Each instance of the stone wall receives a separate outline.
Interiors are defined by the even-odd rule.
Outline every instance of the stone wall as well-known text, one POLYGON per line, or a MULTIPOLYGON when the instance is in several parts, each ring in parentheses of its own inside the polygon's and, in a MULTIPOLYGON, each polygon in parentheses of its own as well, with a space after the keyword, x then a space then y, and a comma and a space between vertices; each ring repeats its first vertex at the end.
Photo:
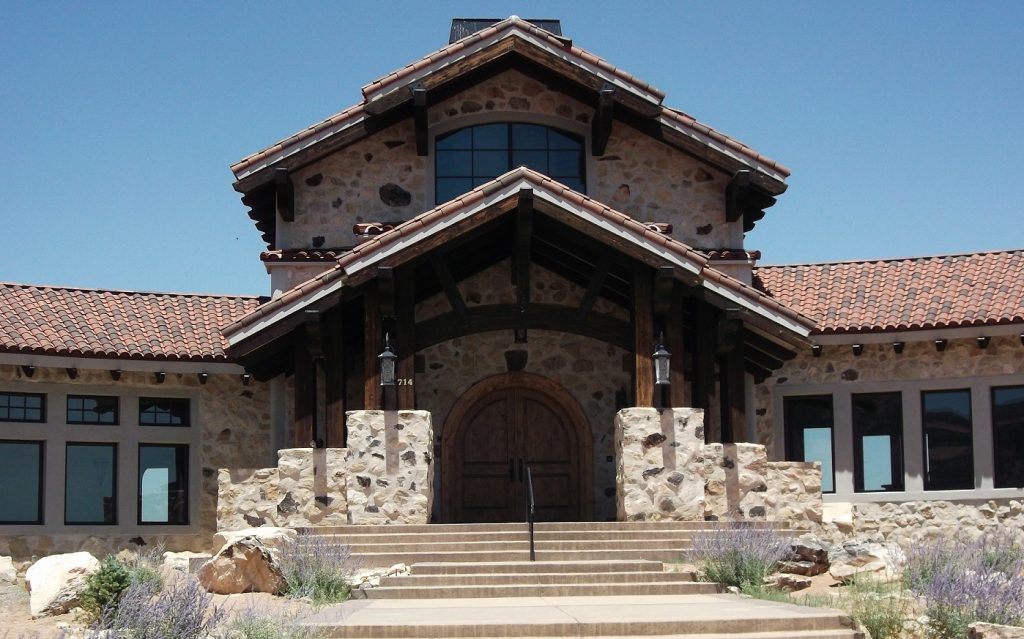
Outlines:
MULTIPOLYGON (((269 392, 267 385, 253 381, 245 386, 240 375, 210 374, 203 385, 195 373, 167 373, 163 383, 157 383, 154 373, 126 371, 115 381, 108 370, 79 368, 75 379, 71 379, 64 368, 36 368, 32 377, 27 377, 19 366, 0 365, 0 382, 10 382, 4 387, 39 393, 39 384, 59 384, 61 392, 118 395, 127 392, 138 394, 147 392, 194 397, 198 403, 198 422, 190 428, 199 429, 198 438, 200 466, 198 486, 192 491, 192 498, 199 500, 199 516, 188 532, 168 534, 155 525, 141 529, 123 518, 118 526, 63 527, 62 521, 48 521, 37 527, 19 526, 17 534, 4 534, 0 525, 0 554, 26 559, 33 556, 86 550, 100 556, 128 547, 161 543, 169 550, 207 550, 216 529, 217 507, 217 468, 262 466, 272 458, 269 392)), ((125 476, 123 469, 119 469, 119 484, 135 486, 138 478, 125 476)), ((129 429, 137 426, 123 422, 112 428, 129 429)), ((45 427, 41 428, 39 439, 46 439, 45 427)), ((0 438, 3 438, 5 424, 0 424, 0 438)), ((50 414, 51 421, 60 417, 50 414)))
POLYGON ((817 462, 801 462, 778 461, 767 463, 765 476, 767 487, 764 499, 768 520, 789 522, 793 526, 814 528, 822 522, 821 464, 817 462))
POLYGON ((746 443, 724 444, 706 444, 702 449, 703 463, 703 476, 705 492, 704 519, 714 521, 757 521, 766 519, 765 495, 767 491, 767 455, 764 446, 746 443))

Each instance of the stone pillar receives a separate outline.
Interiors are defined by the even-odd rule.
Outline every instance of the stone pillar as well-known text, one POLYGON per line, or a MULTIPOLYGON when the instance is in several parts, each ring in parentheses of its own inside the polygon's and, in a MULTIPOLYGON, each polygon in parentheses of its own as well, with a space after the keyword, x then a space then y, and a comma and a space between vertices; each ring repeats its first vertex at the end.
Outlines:
POLYGON ((704 519, 716 521, 762 521, 766 519, 765 495, 768 489, 766 478, 768 467, 766 449, 762 445, 746 443, 731 444, 708 444, 703 447, 704 473, 706 480, 704 519))
POLYGON ((359 410, 347 412, 348 447, 346 454, 348 515, 351 524, 423 524, 429 522, 433 498, 433 435, 430 412, 415 410, 387 411, 373 410, 359 410))
POLYGON ((616 416, 615 447, 617 459, 617 517, 619 521, 662 520, 704 520, 704 484, 702 450, 704 443, 703 410, 687 408, 661 409, 636 407, 620 410, 616 416))

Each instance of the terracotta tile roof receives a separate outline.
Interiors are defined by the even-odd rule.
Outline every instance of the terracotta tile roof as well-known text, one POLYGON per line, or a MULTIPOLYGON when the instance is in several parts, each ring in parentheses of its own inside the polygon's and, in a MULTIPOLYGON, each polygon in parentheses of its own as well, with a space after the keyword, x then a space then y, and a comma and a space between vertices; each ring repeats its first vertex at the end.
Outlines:
POLYGON ((260 259, 264 262, 334 262, 350 248, 337 248, 335 249, 288 249, 268 250, 260 253, 260 259))
POLYGON ((662 114, 691 129, 707 136, 758 162, 763 164, 775 170, 780 174, 787 177, 791 174, 791 170, 777 161, 759 153, 744 143, 714 129, 707 125, 700 122, 691 116, 679 110, 667 107, 662 107, 662 114))
POLYGON ((230 361, 225 352, 226 343, 219 333, 219 328, 256 309, 264 299, 255 297, 131 292, 0 283, 0 352, 68 356, 131 359, 223 362, 230 361))
POLYGON ((756 261, 761 259, 761 251, 757 250, 733 249, 728 248, 706 249, 698 249, 707 256, 711 260, 745 260, 756 261))
POLYGON ((335 267, 313 277, 258 308, 224 328, 222 332, 229 337, 338 280, 346 274, 345 268, 356 262, 412 235, 435 222, 456 215, 492 194, 523 180, 548 191, 565 201, 606 219, 641 237, 652 245, 659 245, 693 265, 699 273, 701 278, 715 283, 806 328, 813 327, 813 320, 788 307, 762 292, 709 266, 709 259, 702 253, 636 220, 527 167, 519 167, 499 177, 366 241, 340 257, 335 267))
POLYGON ((1024 249, 971 254, 868 261, 759 267, 755 272, 755 283, 779 301, 815 319, 818 334, 874 332, 1024 323, 1024 249))

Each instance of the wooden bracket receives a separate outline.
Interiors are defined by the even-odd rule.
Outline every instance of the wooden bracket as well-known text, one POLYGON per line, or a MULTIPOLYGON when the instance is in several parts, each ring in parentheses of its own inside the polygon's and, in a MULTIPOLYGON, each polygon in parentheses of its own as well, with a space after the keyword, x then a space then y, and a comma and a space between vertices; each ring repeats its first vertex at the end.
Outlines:
POLYGON ((606 82, 598 91, 594 116, 592 122, 591 151, 593 156, 601 156, 605 154, 606 146, 611 134, 614 107, 615 87, 606 82))
POLYGON ((719 354, 726 354, 736 349, 742 342, 742 310, 730 308, 724 310, 719 320, 718 327, 718 336, 717 341, 719 354))
POLYGON ((529 189, 521 189, 518 195, 514 252, 514 274, 517 291, 517 303, 521 316, 527 313, 530 301, 530 242, 532 235, 533 191, 529 189))
POLYGON ((742 218, 744 223, 744 231, 752 230, 756 222, 764 217, 764 209, 774 206, 776 199, 755 184, 753 171, 745 169, 736 172, 730 180, 726 188, 726 217, 728 222, 736 222, 742 218))
POLYGON ((294 189, 288 168, 275 168, 274 173, 275 197, 277 211, 280 215, 282 220, 288 222, 293 222, 295 213, 294 200, 294 189))
POLYGON ((603 251, 584 296, 577 311, 577 317, 582 320, 590 313, 603 287, 611 265, 611 251, 603 251))
POLYGON ((382 266, 377 268, 378 303, 380 307, 381 316, 387 318, 393 318, 395 315, 395 278, 393 268, 388 266, 382 266))
POLYGON ((457 318, 464 318, 466 314, 466 307, 465 302, 447 265, 440 253, 436 251, 431 253, 429 258, 431 265, 438 280, 441 284, 449 303, 457 318))
POLYGON ((427 156, 429 152, 428 145, 427 95, 427 90, 421 83, 417 83, 410 86, 410 91, 412 95, 413 113, 413 117, 415 132, 416 150, 418 156, 427 156))
POLYGON ((655 315, 660 316, 665 315, 671 307, 675 280, 675 268, 671 266, 662 266, 657 268, 654 284, 654 311, 655 315))

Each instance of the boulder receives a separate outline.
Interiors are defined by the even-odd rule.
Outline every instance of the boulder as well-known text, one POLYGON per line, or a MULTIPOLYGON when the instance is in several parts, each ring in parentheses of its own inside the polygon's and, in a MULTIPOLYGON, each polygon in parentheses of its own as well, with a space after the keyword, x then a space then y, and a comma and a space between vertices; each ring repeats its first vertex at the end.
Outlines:
POLYGON ((859 540, 853 540, 833 549, 829 554, 829 574, 838 581, 845 582, 850 580, 854 575, 865 574, 877 579, 892 580, 897 579, 905 559, 903 552, 894 544, 883 544, 859 540))
POLYGON ((262 541, 254 537, 245 537, 224 547, 211 559, 201 566, 197 574, 200 584, 209 592, 216 594, 236 594, 250 592, 264 592, 278 595, 284 590, 285 582, 282 572, 273 553, 262 541))
POLYGON ((13 558, 5 556, 0 556, 0 583, 16 583, 17 579, 17 572, 13 564, 13 558))
POLYGON ((783 561, 778 564, 777 571, 780 573, 805 576, 809 577, 819 575, 828 571, 829 566, 827 562, 822 564, 809 561, 783 561))
POLYGON ((976 622, 968 626, 968 639, 1024 639, 1024 628, 999 625, 976 622))
POLYGON ((72 553, 47 556, 33 563, 28 569, 25 575, 26 586, 30 594, 30 612, 33 618, 66 613, 78 605, 80 592, 84 589, 87 577, 99 569, 100 563, 94 556, 87 552, 72 553))
POLYGON ((412 572, 410 568, 407 564, 399 563, 387 568, 374 568, 361 570, 357 572, 349 578, 349 583, 352 587, 365 589, 378 587, 380 584, 380 579, 384 577, 407 576, 412 572))
POLYGON ((258 528, 251 528, 234 531, 219 531, 214 535, 213 542, 214 548, 223 549, 245 538, 253 538, 257 540, 274 553, 278 552, 281 548, 294 541, 297 537, 297 533, 294 529, 279 527, 260 527, 258 528))
POLYGON ((777 574, 768 578, 771 585, 780 590, 787 592, 792 592, 809 588, 812 584, 812 580, 808 577, 800 576, 789 574, 777 574))
POLYGON ((162 566, 166 569, 183 573, 191 573, 198 567, 197 564, 201 565, 211 559, 212 555, 208 553, 201 553, 188 551, 178 552, 172 552, 168 551, 163 553, 163 561, 162 566))
POLYGON ((813 576, 825 573, 829 568, 829 554, 832 549, 831 544, 825 542, 810 534, 805 534, 791 542, 789 556, 779 565, 778 572, 806 576, 813 576))

